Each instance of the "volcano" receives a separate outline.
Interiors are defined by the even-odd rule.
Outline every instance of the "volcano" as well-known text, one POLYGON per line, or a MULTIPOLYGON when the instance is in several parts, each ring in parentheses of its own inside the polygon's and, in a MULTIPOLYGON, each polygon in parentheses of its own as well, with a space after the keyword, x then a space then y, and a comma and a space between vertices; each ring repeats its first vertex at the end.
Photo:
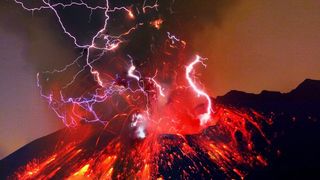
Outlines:
POLYGON ((118 127, 110 125, 104 127, 99 124, 83 124, 74 128, 66 128, 34 141, 18 150, 1 161, 0 165, 1 169, 1 177, 8 177, 8 179, 71 179, 85 178, 86 179, 129 179, 133 178, 144 179, 184 179, 200 177, 204 179, 214 177, 214 178, 225 179, 233 177, 244 177, 248 170, 256 166, 266 166, 267 163, 263 156, 263 148, 268 146, 263 133, 259 133, 261 130, 259 126, 256 127, 255 121, 245 113, 224 107, 220 107, 215 109, 218 118, 225 119, 229 118, 239 125, 232 124, 235 128, 229 127, 218 122, 216 126, 209 126, 200 133, 187 135, 177 134, 159 134, 155 135, 151 134, 142 139, 130 137, 128 129, 122 128, 115 131, 118 127), (259 144, 256 148, 252 146, 259 144))
MULTIPOLYGON (((194 52, 201 52, 198 47, 191 43, 189 35, 179 34, 180 19, 189 20, 197 15, 191 6, 192 13, 185 17, 183 12, 173 8, 175 3, 142 0, 134 1, 75 1, 67 2, 45 1, 34 3, 21 0, 13 1, 24 10, 30 12, 50 12, 67 41, 72 42, 77 54, 76 58, 67 64, 37 73, 37 85, 41 95, 66 128, 46 137, 34 141, 1 161, 1 176, 10 179, 236 179, 269 177, 278 174, 265 172, 270 168, 276 167, 278 158, 290 154, 290 150, 306 150, 307 154, 313 154, 304 138, 314 140, 317 134, 305 137, 316 126, 318 109, 318 81, 307 80, 291 92, 284 94, 276 92, 264 91, 258 95, 232 91, 223 97, 211 98, 205 85, 200 81, 198 68, 205 68, 208 58, 194 52), (286 139, 286 135, 293 133, 291 128, 308 126, 308 132, 293 132, 294 140, 290 149, 286 149, 291 139, 286 139)), ((300 152, 289 160, 298 159, 304 154, 300 152)), ((307 163, 296 161, 301 164, 316 167, 307 163)), ((194 32, 200 32, 198 25, 194 32)))
MULTIPOLYGON (((320 81, 307 79, 290 93, 284 93, 263 91, 259 94, 250 94, 238 91, 232 91, 221 97, 217 97, 215 101, 216 112, 226 111, 230 119, 230 114, 239 116, 242 121, 246 121, 245 128, 252 132, 251 136, 254 152, 248 151, 246 136, 243 132, 238 130, 231 134, 223 129, 218 121, 216 125, 209 126, 200 133, 187 135, 175 134, 163 134, 143 139, 134 139, 126 137, 122 131, 114 131, 120 127, 112 126, 104 127, 98 124, 86 124, 73 128, 65 128, 47 136, 38 139, 26 145, 0 161, 0 177, 11 179, 95 179, 126 179, 130 178, 147 179, 225 179, 234 178, 259 179, 276 179, 316 177, 320 169, 318 152, 320 152, 320 145, 318 140, 320 136, 320 128, 319 123, 320 113, 319 109, 320 105, 319 91, 320 81), (270 123, 262 126, 266 130, 266 136, 271 137, 272 148, 259 132, 259 128, 253 127, 254 123, 240 115, 241 111, 234 108, 241 109, 255 109, 256 111, 245 110, 254 114, 258 111, 265 116, 274 119, 270 123), (220 103, 227 104, 223 107, 220 103), (235 141, 235 145, 229 145, 235 141), (238 150, 228 149, 232 147, 238 150)), ((217 113, 222 120, 226 117, 217 113)))

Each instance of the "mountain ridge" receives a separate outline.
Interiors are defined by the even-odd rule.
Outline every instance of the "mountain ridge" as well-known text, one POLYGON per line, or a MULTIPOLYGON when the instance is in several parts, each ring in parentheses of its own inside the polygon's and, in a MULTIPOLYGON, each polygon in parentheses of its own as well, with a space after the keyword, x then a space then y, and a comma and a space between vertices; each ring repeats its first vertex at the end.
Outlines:
POLYGON ((319 113, 320 101, 320 80, 306 79, 301 83, 294 89, 286 93, 282 93, 277 91, 272 91, 264 90, 257 94, 252 93, 248 93, 241 91, 236 90, 232 90, 227 93, 223 96, 218 96, 216 99, 217 102, 225 105, 229 105, 237 107, 244 107, 253 108, 264 111, 284 111, 286 112, 291 111, 296 111, 297 113, 301 113, 305 112, 308 108, 308 112, 319 113))

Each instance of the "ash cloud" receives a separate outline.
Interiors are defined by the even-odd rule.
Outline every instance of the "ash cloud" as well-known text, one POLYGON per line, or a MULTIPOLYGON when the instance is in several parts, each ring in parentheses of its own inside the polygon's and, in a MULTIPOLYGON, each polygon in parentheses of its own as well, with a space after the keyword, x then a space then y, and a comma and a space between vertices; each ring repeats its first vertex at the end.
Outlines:
MULTIPOLYGON (((70 38, 64 34, 56 18, 50 10, 36 11, 33 13, 26 11, 18 5, 12 1, 2 1, 0 4, 0 24, 6 31, 26 39, 29 43, 26 53, 28 64, 33 65, 37 71, 42 71, 62 67, 74 60, 81 50, 76 48, 70 38)), ((216 27, 221 26, 225 15, 231 7, 236 5, 238 1, 234 0, 211 0, 205 1, 187 0, 164 0, 159 2, 160 6, 158 12, 145 17, 138 17, 136 22, 147 22, 148 20, 160 17, 165 20, 162 31, 169 31, 178 35, 183 39, 190 42, 190 48, 194 38, 208 25, 216 27)), ((75 35, 79 39, 81 43, 88 43, 92 37, 103 24, 104 15, 102 11, 95 11, 91 12, 83 8, 72 8, 58 9, 64 23, 68 25, 67 29, 75 35)), ((155 32, 150 30, 142 29, 136 37, 142 36, 136 39, 140 42, 133 40, 135 44, 141 47, 138 53, 141 58, 149 54, 143 50, 153 42, 155 32)), ((128 1, 123 1, 119 2, 110 0, 110 6, 125 6, 140 7, 144 0, 128 1)), ((120 21, 114 23, 110 22, 110 31, 120 31, 119 27, 123 25, 123 20, 120 15, 116 15, 115 19, 120 21)), ((105 1, 95 0, 87 2, 93 5, 97 4, 101 5, 105 1)), ((31 8, 34 4, 28 2, 28 4, 31 8)), ((152 5, 152 1, 148 1, 152 5)))
MULTIPOLYGON (((6 33, 16 37, 23 44, 23 48, 22 54, 25 68, 32 70, 27 72, 31 76, 36 78, 35 73, 60 68, 73 61, 79 54, 80 50, 74 46, 72 40, 63 33, 61 28, 52 12, 46 10, 32 13, 24 10, 21 6, 14 3, 14 1, 0 1, 0 28, 6 33)), ((160 2, 159 12, 151 15, 145 18, 139 16, 136 21, 145 22, 155 18, 164 18, 164 25, 159 34, 154 30, 145 27, 138 31, 131 42, 122 49, 124 53, 131 54, 139 63, 144 64, 144 61, 158 61, 150 58, 152 49, 156 49, 162 42, 166 35, 166 31, 172 32, 178 35, 183 39, 190 42, 192 48, 192 39, 208 24, 218 27, 223 23, 224 16, 228 9, 236 4, 235 0, 214 1, 214 0, 205 1, 189 0, 164 0, 160 2)), ((100 12, 88 16, 90 12, 80 10, 71 12, 71 9, 61 14, 70 25, 68 28, 76 34, 83 42, 87 42, 101 24, 103 18, 100 12)), ((9 145, 12 152, 12 146, 18 147, 41 135, 24 131, 20 133, 21 136, 9 145)), ((33 121, 35 125, 29 124, 28 129, 36 132, 40 128, 38 122, 46 122, 45 115, 33 121)), ((47 125, 53 128, 48 127, 42 131, 43 135, 50 133, 60 126, 60 121, 56 120, 56 123, 48 122, 47 125)), ((10 78, 17 84, 17 89, 22 82, 28 81, 30 79, 16 78, 17 74, 14 72, 10 78)), ((31 92, 33 95, 38 93, 33 92, 36 88, 27 89, 25 88, 19 92, 28 96, 31 92)), ((28 102, 24 102, 24 99, 30 101, 30 98, 18 99, 14 97, 12 102, 19 102, 23 106, 28 106, 28 102)), ((23 127, 33 117, 27 117, 21 127, 17 127, 13 130, 19 132, 27 127, 23 127)), ((30 112, 25 112, 25 116, 30 116, 30 114, 36 114, 43 110, 38 110, 30 109, 30 112)), ((51 119, 55 119, 54 113, 48 110, 44 112, 51 119)), ((12 119, 9 126, 14 126, 20 123, 19 119, 12 119)), ((12 48, 7 54, 13 54, 18 53, 12 48)), ((110 30, 117 31, 117 22, 110 30)), ((137 6, 144 1, 139 0, 134 2, 137 6)), ((30 80, 30 87, 35 87, 34 81, 30 80)), ((0 152, 1 157, 11 152, 0 152)), ((14 113, 14 105, 12 105, 12 111, 7 113, 14 113)), ((7 87, 3 87, 4 91, 11 89, 7 87)), ((44 108, 49 108, 44 104, 40 104, 44 108)), ((122 1, 121 3, 129 3, 129 1, 122 1)), ((18 66, 22 65, 15 64, 11 65, 18 66)), ((1 81, 6 81, 2 77, 1 81)), ((34 100, 38 102, 39 98, 34 100)), ((2 118, 1 121, 6 121, 2 118)), ((1 126, 0 129, 5 128, 1 126)))
POLYGON ((205 27, 209 26, 219 28, 223 23, 226 14, 235 6, 239 3, 239 1, 233 0, 208 0, 204 1, 192 0, 184 1, 186 0, 165 0, 163 4, 163 8, 167 10, 164 18, 167 22, 169 29, 171 29, 184 38, 184 39, 192 41, 197 35, 203 31, 205 27))

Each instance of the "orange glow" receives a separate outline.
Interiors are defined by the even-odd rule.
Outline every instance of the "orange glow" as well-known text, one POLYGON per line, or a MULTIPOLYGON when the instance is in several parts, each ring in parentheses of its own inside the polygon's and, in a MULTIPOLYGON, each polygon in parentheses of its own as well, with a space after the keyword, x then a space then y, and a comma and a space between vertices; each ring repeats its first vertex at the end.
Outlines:
POLYGON ((72 175, 76 176, 84 176, 85 174, 88 170, 90 165, 88 164, 87 164, 81 168, 81 169, 72 175))
POLYGON ((129 10, 128 13, 128 15, 130 19, 134 19, 135 17, 133 13, 131 13, 133 12, 129 10))
POLYGON ((149 23, 151 24, 151 25, 157 29, 160 29, 163 22, 164 21, 160 18, 161 19, 157 19, 149 23))

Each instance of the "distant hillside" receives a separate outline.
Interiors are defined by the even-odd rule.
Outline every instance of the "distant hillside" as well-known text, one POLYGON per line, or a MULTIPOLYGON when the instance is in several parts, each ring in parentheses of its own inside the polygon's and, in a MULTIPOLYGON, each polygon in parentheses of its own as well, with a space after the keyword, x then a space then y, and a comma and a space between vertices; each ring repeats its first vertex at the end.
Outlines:
POLYGON ((306 79, 293 90, 287 93, 283 93, 265 90, 258 94, 249 93, 233 90, 227 93, 226 95, 217 97, 217 102, 222 104, 229 105, 237 107, 248 107, 258 109, 265 111, 287 112, 300 114, 303 113, 309 113, 316 114, 320 113, 320 80, 316 80, 306 79))

